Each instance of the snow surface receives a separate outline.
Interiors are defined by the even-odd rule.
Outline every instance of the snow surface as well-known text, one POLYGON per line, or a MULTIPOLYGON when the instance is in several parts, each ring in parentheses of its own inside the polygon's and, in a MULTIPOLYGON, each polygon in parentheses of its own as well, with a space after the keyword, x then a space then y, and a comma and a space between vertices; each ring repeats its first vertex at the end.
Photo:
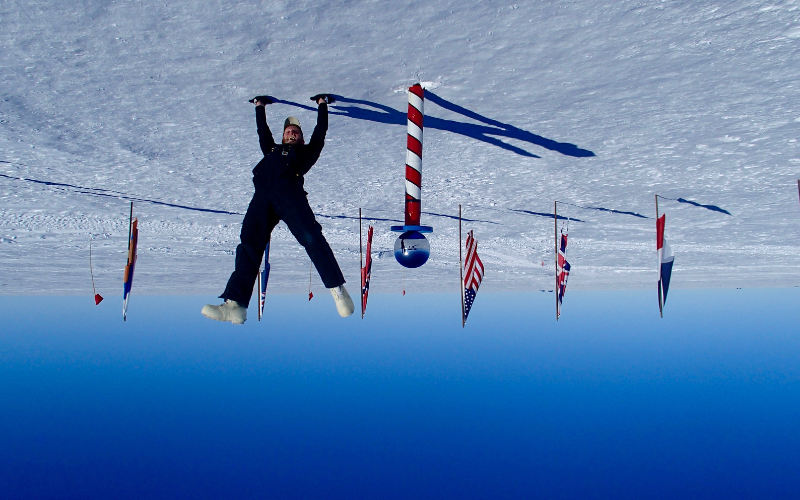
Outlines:
MULTIPOLYGON (((474 228, 486 274, 482 290, 553 289, 553 199, 564 201, 558 214, 581 220, 570 222, 571 289, 654 288, 656 280, 654 194, 695 202, 659 201, 676 258, 672 287, 794 286, 800 283, 800 208, 798 204, 800 101, 800 2, 615 1, 459 2, 333 2, 7 1, 0 4, 0 294, 91 293, 88 265, 89 236, 93 236, 95 278, 100 294, 121 293, 130 200, 140 221, 140 252, 133 293, 220 293, 232 269, 240 224, 252 193, 251 170, 260 158, 250 97, 265 93, 283 100, 266 110, 275 131, 289 113, 298 116, 309 132, 315 116, 308 96, 325 91, 344 97, 333 107, 326 148, 305 181, 310 201, 351 285, 358 283, 358 207, 377 220, 372 291, 399 292, 403 281, 410 292, 458 289, 457 205, 464 204, 465 232, 474 228), (388 227, 403 217, 406 87, 422 81, 428 90, 423 165, 423 224, 433 225, 431 259, 423 268, 403 272, 390 253, 396 235, 388 227)), ((309 258, 281 224, 273 236, 271 293, 301 292, 308 287, 309 258)), ((313 288, 322 289, 315 272, 313 288)))

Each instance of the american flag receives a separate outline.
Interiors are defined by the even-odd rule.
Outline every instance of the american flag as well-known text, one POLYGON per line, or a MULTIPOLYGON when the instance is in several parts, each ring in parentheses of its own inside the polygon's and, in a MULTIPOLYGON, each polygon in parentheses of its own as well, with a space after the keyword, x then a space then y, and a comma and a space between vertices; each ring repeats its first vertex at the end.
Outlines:
POLYGON ((371 273, 371 267, 372 263, 371 254, 371 249, 373 234, 373 227, 369 225, 367 240, 366 259, 365 266, 361 270, 361 295, 362 319, 366 311, 371 273))
POLYGON ((557 295, 557 316, 560 316, 560 310, 564 295, 566 291, 567 282, 571 266, 566 259, 567 235, 563 232, 562 228, 560 247, 558 252, 556 277, 557 295))
POLYGON ((477 292, 484 274, 484 267, 477 253, 477 242, 473 236, 473 231, 470 231, 467 236, 466 245, 466 257, 464 265, 464 296, 465 304, 463 321, 465 322, 473 304, 477 292))

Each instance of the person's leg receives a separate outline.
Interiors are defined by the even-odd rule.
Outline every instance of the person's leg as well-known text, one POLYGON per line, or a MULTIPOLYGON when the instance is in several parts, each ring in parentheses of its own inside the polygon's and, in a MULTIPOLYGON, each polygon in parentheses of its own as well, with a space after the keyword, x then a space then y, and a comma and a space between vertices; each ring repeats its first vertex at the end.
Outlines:
POLYGON ((240 235, 241 242, 236 249, 235 269, 229 279, 225 289, 220 298, 237 301, 242 307, 248 307, 260 266, 261 260, 272 230, 279 220, 263 194, 256 193, 252 199, 244 218, 240 235))
POLYGON ((322 232, 322 228, 317 222, 303 190, 299 187, 293 186, 287 189, 282 189, 272 197, 274 206, 280 219, 284 221, 293 235, 306 251, 317 270, 326 288, 335 288, 345 283, 344 277, 332 251, 322 232))

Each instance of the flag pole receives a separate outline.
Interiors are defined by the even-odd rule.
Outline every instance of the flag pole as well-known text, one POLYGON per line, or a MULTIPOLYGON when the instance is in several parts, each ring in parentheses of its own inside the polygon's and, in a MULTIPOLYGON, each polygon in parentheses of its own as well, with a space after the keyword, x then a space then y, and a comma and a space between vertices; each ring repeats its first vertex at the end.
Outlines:
POLYGON ((257 276, 257 291, 258 313, 258 321, 261 321, 262 312, 261 309, 261 272, 260 265, 259 263, 259 268, 257 276))
POLYGON ((460 282, 459 286, 461 299, 462 321, 462 328, 465 328, 464 310, 465 312, 464 295, 463 268, 462 261, 462 249, 461 244, 462 240, 461 211, 461 204, 459 204, 459 240, 458 244, 459 252, 459 262, 460 282))
MULTIPOLYGON (((132 223, 133 201, 130 204, 129 226, 128 249, 128 258, 126 258, 126 262, 130 256, 131 245, 132 227, 132 223)), ((124 297, 123 302, 123 321, 126 321, 126 300, 124 297)), ((130 264, 126 263, 126 272, 130 264)))
POLYGON ((133 202, 131 202, 130 205, 129 226, 128 248, 129 251, 130 249, 130 243, 132 232, 132 220, 133 202))
POLYGON ((96 295, 96 291, 95 284, 93 276, 92 259, 92 237, 90 233, 90 239, 89 258, 90 272, 92 283, 93 291, 93 295, 96 295))
POLYGON ((558 285, 558 241, 557 218, 557 201, 554 201, 554 229, 555 251, 555 280, 556 284, 555 288, 556 308, 556 320, 558 321, 559 317, 558 304, 558 292, 559 294, 558 285))
MULTIPOLYGON (((662 290, 661 289, 661 263, 659 260, 658 264, 658 274, 659 278, 657 284, 658 298, 660 317, 663 318, 662 290)), ((656 224, 658 224, 659 215, 658 202, 658 196, 659 195, 655 194, 656 219, 656 224)))
POLYGON ((309 301, 312 299, 313 295, 311 290, 312 282, 312 273, 313 261, 310 261, 309 274, 309 301))
POLYGON ((364 285, 363 262, 363 254, 362 231, 362 210, 363 209, 359 208, 359 249, 360 261, 359 274, 361 281, 361 289, 360 293, 361 299, 361 317, 363 320, 365 311, 364 308, 364 285))

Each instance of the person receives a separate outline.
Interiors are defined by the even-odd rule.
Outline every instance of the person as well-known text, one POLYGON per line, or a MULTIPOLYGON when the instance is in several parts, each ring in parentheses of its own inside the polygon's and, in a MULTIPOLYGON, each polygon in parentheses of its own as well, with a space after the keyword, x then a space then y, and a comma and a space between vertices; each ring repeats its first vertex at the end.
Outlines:
POLYGON ((330 289, 340 316, 347 317, 354 312, 354 304, 344 285, 345 280, 335 257, 316 220, 303 188, 305 175, 317 161, 323 148, 328 126, 328 95, 315 96, 318 107, 317 122, 308 144, 305 143, 299 120, 292 115, 284 121, 282 144, 276 144, 267 124, 265 106, 272 102, 267 96, 254 98, 258 138, 264 157, 253 170, 255 192, 244 217, 240 236, 241 242, 236 248, 235 267, 220 298, 225 299, 222 305, 205 305, 200 312, 208 318, 240 324, 246 322, 246 310, 250 301, 264 251, 275 226, 283 219, 292 234, 305 249, 318 272, 326 288, 330 289))

